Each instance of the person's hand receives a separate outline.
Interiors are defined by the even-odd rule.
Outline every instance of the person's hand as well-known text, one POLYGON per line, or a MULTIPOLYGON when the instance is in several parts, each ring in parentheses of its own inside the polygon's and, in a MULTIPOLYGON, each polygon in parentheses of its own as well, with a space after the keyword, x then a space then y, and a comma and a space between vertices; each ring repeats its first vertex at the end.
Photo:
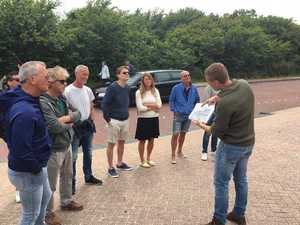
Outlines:
POLYGON ((64 115, 66 116, 59 117, 58 120, 60 123, 64 124, 68 124, 72 123, 72 119, 70 115, 64 115))
POLYGON ((193 123, 198 126, 206 132, 211 133, 211 126, 206 125, 206 123, 202 121, 196 120, 192 120, 193 123))
POLYGON ((193 123, 198 126, 202 129, 205 129, 203 128, 207 125, 205 123, 199 120, 192 120, 193 123))
POLYGON ((221 98, 217 95, 214 96, 208 99, 204 102, 203 102, 202 106, 206 104, 211 105, 216 104, 220 99, 221 98))
POLYGON ((193 123, 198 126, 201 126, 198 124, 202 123, 198 120, 192 120, 192 124, 193 123))

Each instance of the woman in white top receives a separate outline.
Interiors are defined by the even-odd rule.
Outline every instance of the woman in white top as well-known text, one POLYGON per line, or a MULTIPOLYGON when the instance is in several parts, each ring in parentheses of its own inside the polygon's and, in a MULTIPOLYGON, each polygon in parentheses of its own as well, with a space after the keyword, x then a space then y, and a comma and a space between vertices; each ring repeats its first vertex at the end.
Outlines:
POLYGON ((145 73, 142 78, 140 88, 136 92, 136 104, 138 112, 138 117, 135 138, 139 140, 138 148, 141 162, 141 167, 148 168, 156 164, 151 160, 151 154, 153 149, 154 143, 154 138, 158 138, 159 134, 159 116, 158 112, 162 105, 162 104, 159 92, 154 85, 154 81, 150 73, 145 73), (145 160, 144 153, 146 140, 148 140, 147 149, 147 155, 145 160))

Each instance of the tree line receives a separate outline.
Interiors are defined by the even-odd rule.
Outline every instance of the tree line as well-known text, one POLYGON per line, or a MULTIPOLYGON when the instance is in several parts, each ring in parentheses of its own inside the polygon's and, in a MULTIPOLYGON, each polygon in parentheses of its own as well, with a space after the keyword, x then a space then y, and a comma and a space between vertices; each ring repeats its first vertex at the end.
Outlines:
POLYGON ((188 69, 199 76, 210 63, 218 61, 225 64, 233 76, 245 78, 284 75, 293 75, 300 72, 300 25, 289 19, 272 16, 258 16, 254 10, 237 10, 231 14, 218 15, 212 14, 207 15, 202 11, 192 8, 186 8, 167 13, 162 10, 153 10, 145 12, 139 9, 132 13, 112 6, 110 0, 90 0, 85 7, 72 10, 64 16, 60 16, 55 12, 60 2, 53 0, 0 0, 0 75, 5 74, 12 70, 17 70, 16 65, 29 60, 41 60, 46 62, 48 66, 60 65, 72 72, 77 64, 84 64, 90 67, 92 78, 100 71, 101 61, 105 60, 112 71, 127 59, 134 65, 137 70, 160 69, 188 69))

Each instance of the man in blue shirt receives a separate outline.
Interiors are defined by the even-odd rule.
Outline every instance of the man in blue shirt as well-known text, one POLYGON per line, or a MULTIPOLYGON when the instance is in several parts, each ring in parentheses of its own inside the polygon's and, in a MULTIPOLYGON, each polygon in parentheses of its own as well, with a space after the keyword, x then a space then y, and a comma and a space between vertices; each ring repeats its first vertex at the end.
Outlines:
POLYGON ((188 117, 192 111, 196 103, 200 102, 200 98, 196 87, 191 83, 191 79, 190 75, 188 71, 181 71, 181 83, 174 86, 172 89, 169 101, 170 109, 174 114, 173 123, 173 133, 171 142, 172 154, 172 159, 171 163, 176 165, 176 148, 177 150, 177 157, 185 157, 182 151, 183 144, 185 139, 186 132, 188 132, 190 125, 190 121, 188 117))

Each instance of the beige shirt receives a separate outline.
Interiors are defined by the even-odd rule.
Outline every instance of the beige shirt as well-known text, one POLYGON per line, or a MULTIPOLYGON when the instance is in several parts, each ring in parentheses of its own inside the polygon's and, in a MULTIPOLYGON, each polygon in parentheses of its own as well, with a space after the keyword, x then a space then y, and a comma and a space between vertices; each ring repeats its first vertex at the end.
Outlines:
POLYGON ((141 90, 137 90, 136 93, 136 104, 138 112, 138 117, 141 118, 147 118, 158 117, 159 115, 160 114, 152 110, 148 110, 148 108, 144 105, 147 104, 155 104, 159 107, 157 108, 161 108, 162 104, 159 91, 155 88, 155 95, 153 95, 151 91, 146 91, 143 96, 142 98, 140 91, 141 90))

